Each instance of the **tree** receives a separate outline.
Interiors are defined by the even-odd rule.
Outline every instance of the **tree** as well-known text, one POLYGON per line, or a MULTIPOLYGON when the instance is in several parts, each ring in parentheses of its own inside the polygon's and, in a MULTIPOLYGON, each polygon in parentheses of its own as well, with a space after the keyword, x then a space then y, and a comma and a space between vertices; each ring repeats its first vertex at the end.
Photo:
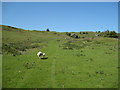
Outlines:
POLYGON ((114 38, 118 38, 118 34, 114 31, 110 31, 108 30, 104 32, 101 34, 105 36, 103 37, 109 37, 114 38))
POLYGON ((100 31, 97 32, 100 33, 100 31))
POLYGON ((83 32, 83 34, 86 34, 86 32, 83 32))
POLYGON ((118 36, 118 34, 114 31, 110 31, 109 33, 109 37, 117 38, 118 36))
POLYGON ((47 29, 45 30, 49 32, 51 30, 47 29))
POLYGON ((65 33, 69 36, 71 36, 71 33, 67 32, 65 33))

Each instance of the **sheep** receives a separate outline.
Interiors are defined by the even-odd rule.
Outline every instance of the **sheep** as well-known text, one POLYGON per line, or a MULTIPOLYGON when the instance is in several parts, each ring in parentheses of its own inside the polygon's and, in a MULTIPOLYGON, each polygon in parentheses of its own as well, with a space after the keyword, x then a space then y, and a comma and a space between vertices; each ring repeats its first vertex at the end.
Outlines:
POLYGON ((37 54, 38 57, 42 56, 43 54, 40 50, 37 54))
POLYGON ((45 53, 43 53, 43 59, 45 57, 45 53))
POLYGON ((42 53, 40 50, 37 54, 37 56, 40 58, 41 55, 44 59, 45 53, 42 53))

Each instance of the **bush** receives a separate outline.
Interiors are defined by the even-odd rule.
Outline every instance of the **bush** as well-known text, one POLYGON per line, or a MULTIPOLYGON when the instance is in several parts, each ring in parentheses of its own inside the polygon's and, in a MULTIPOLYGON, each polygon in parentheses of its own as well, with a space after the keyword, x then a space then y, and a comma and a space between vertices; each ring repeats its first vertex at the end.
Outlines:
POLYGON ((88 32, 80 32, 80 34, 88 34, 88 32))
POLYGON ((71 41, 69 41, 63 44, 63 49, 69 49, 70 50, 83 48, 81 46, 77 45, 71 41))
POLYGON ((83 34, 86 34, 86 32, 83 32, 83 34))
POLYGON ((110 31, 108 30, 104 32, 101 34, 105 37, 118 38, 118 34, 114 31, 110 31))
POLYGON ((67 32, 66 31, 66 35, 71 36, 71 33, 67 32))
POLYGON ((86 38, 84 36, 81 38, 86 38))
POLYGON ((49 32, 51 30, 47 29, 45 30, 49 32))
POLYGON ((7 44, 4 44, 3 42, 3 48, 2 46, 3 54, 5 52, 10 53, 14 55, 21 55, 21 54, 18 50, 7 44))
POLYGON ((100 33, 100 31, 97 32, 100 33))
POLYGON ((29 47, 34 48, 40 47, 39 46, 39 44, 35 43, 36 44, 33 44, 29 47))

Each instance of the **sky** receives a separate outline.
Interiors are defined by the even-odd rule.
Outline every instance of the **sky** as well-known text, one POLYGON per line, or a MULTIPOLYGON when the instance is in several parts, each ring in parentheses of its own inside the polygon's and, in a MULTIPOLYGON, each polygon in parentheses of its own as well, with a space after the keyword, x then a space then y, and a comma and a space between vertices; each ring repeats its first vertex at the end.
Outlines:
POLYGON ((2 2, 2 23, 3 25, 7 25, 28 30, 46 30, 48 27, 51 31, 64 32, 71 32, 90 31, 98 31, 113 30, 118 31, 118 3, 116 2, 2 2))

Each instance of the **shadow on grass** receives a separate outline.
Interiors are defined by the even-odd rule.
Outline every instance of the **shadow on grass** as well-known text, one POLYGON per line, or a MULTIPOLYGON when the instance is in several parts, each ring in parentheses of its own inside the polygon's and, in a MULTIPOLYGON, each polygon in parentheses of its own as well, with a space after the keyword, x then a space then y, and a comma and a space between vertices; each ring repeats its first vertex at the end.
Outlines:
POLYGON ((45 58, 40 58, 43 60, 48 59, 48 57, 43 57, 45 58))

